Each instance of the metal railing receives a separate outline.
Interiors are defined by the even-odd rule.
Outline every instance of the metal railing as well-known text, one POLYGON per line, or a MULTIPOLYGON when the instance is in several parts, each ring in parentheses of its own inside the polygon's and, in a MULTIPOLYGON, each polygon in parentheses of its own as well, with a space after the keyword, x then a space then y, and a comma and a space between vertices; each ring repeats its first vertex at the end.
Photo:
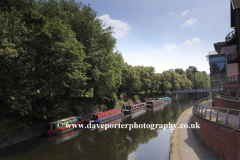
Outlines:
POLYGON ((240 129, 240 110, 227 108, 214 107, 205 105, 198 104, 209 99, 209 97, 205 97, 205 98, 199 100, 195 102, 193 110, 194 113, 202 117, 203 118, 210 120, 214 122, 218 122, 223 124, 226 125, 230 126, 234 128, 240 129))
POLYGON ((222 87, 218 87, 220 88, 211 88, 211 91, 223 91, 225 89, 222 87))
POLYGON ((224 92, 225 96, 232 96, 233 98, 233 96, 237 98, 240 97, 240 87, 224 87, 224 92))
POLYGON ((227 43, 234 39, 235 38, 237 38, 237 36, 235 32, 235 30, 231 31, 225 38, 226 43, 227 43))
MULTIPOLYGON (((174 94, 179 93, 194 93, 195 91, 195 89, 189 89, 185 90, 179 90, 171 91, 172 95, 174 92, 174 94)), ((200 92, 204 93, 207 92, 211 92, 211 89, 196 89, 196 92, 200 92)))
POLYGON ((206 58, 209 63, 209 56, 212 55, 217 55, 219 53, 215 51, 209 51, 208 54, 207 56, 206 54, 206 58))
MULTIPOLYGON (((240 102, 240 97, 235 97, 222 95, 215 95, 222 98, 226 100, 230 100, 236 102, 240 102)), ((240 104, 239 103, 239 105, 240 105, 240 104)))
POLYGON ((208 55, 215 55, 219 53, 216 51, 210 51, 209 50, 208 55))
POLYGON ((240 61, 240 52, 239 51, 235 51, 230 53, 227 55, 227 62, 230 63, 236 63, 240 61))

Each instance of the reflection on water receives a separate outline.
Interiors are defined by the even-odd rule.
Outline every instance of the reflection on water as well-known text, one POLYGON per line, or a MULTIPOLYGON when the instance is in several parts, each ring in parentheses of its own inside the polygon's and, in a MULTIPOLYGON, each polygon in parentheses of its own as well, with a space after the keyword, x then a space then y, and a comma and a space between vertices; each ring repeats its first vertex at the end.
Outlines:
POLYGON ((51 142, 52 145, 56 145, 69 140, 79 136, 79 134, 81 134, 83 129, 79 129, 81 130, 68 131, 68 132, 64 134, 64 133, 58 136, 50 137, 46 139, 51 142))
POLYGON ((110 124, 103 127, 105 128, 101 127, 97 130, 100 132, 101 132, 108 129, 110 126, 111 125, 118 124, 122 122, 123 118, 118 118, 120 119, 117 119, 106 124, 110 124))
POLYGON ((131 119, 133 119, 140 116, 145 113, 146 113, 146 110, 148 109, 143 109, 139 111, 129 115, 126 115, 125 118, 127 117, 131 117, 131 119))
MULTIPOLYGON (((113 160, 119 160, 152 159, 150 160, 159 159, 169 159, 170 137, 171 137, 172 129, 157 129, 153 130, 149 129, 133 129, 129 131, 129 129, 110 129, 106 130, 102 129, 89 130, 85 129, 81 130, 73 130, 68 133, 48 138, 42 137, 32 140, 4 149, 0 151, 1 156, 0 159, 27 159, 31 160, 44 159, 73 159, 90 160, 94 159, 113 160)), ((172 102, 152 109, 153 110, 142 110, 127 117, 118 119, 109 123, 116 124, 120 123, 128 124, 132 124, 135 122, 138 124, 162 124, 175 123, 181 113, 192 105, 194 101, 194 97, 188 97, 188 98, 177 100, 172 99, 172 102)))

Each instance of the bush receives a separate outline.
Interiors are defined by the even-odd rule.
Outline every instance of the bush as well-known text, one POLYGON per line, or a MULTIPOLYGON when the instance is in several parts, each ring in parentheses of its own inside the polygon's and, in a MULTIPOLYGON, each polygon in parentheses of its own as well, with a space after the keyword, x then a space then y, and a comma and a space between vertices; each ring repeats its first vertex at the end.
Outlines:
POLYGON ((128 104, 133 102, 132 99, 129 99, 127 102, 128 104))
POLYGON ((108 108, 103 104, 98 104, 96 107, 96 109, 100 109, 102 111, 106 110, 108 108))
POLYGON ((125 105, 129 103, 119 100, 118 100, 116 104, 116 106, 119 105, 125 105))
POLYGON ((138 95, 134 95, 133 98, 133 102, 135 103, 139 100, 139 96, 138 95))

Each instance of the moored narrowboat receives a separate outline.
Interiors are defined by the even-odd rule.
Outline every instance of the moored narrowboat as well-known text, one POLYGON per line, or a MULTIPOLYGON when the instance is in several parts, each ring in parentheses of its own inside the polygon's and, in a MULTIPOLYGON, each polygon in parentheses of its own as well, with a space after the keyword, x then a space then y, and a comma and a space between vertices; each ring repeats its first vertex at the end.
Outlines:
POLYGON ((44 132, 45 135, 48 135, 57 134, 57 133, 69 128, 73 128, 71 127, 75 124, 79 124, 83 123, 84 119, 79 116, 74 116, 72 117, 71 117, 63 119, 53 122, 49 123, 46 130, 44 132))
POLYGON ((122 108, 122 112, 123 110, 124 114, 128 114, 133 113, 140 110, 144 109, 146 106, 146 102, 144 103, 136 104, 124 106, 122 108))
POLYGON ((164 97, 164 101, 167 102, 171 101, 171 98, 169 97, 164 97))
POLYGON ((103 112, 96 114, 91 115, 91 119, 90 122, 93 123, 102 123, 110 121, 116 118, 122 117, 123 113, 121 110, 122 109, 114 109, 112 110, 111 110, 103 112))
POLYGON ((170 97, 164 97, 162 98, 158 98, 155 100, 164 100, 164 102, 168 102, 172 100, 171 99, 170 97))
POLYGON ((155 100, 147 101, 147 107, 155 107, 160 105, 165 102, 164 101, 163 99, 159 99, 161 100, 157 100, 153 101, 155 100))

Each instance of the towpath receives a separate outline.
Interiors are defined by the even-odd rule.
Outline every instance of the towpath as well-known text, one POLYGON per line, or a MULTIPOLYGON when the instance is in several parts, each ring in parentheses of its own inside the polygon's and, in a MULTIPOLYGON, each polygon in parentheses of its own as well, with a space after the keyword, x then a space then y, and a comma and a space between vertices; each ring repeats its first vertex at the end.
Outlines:
MULTIPOLYGON (((193 129, 187 128, 185 129, 179 129, 178 134, 178 156, 179 160, 187 160, 185 159, 194 160, 219 160, 219 158, 210 151, 198 138, 196 134, 193 129)), ((192 108, 183 115, 182 121, 181 119, 181 124, 187 124, 190 126, 192 119, 192 108)), ((202 105, 206 105, 210 106, 212 102, 210 101, 207 102, 202 105)))

